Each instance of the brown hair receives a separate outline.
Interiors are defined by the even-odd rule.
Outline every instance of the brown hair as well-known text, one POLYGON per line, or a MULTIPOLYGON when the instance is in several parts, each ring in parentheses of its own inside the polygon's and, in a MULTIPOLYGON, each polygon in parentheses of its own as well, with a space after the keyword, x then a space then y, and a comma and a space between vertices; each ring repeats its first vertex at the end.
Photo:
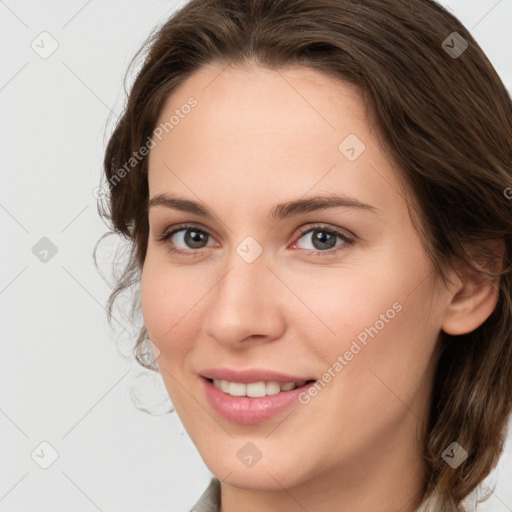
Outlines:
MULTIPOLYGON (((128 171, 125 164, 139 152, 155 128, 163 104, 176 87, 204 65, 215 62, 242 65, 253 63, 275 69, 289 65, 304 65, 358 87, 368 104, 368 114, 377 130, 384 151, 394 163, 407 192, 413 221, 433 262, 444 281, 443 269, 463 262, 489 278, 499 278, 499 301, 491 316, 477 329, 463 336, 439 335, 439 360, 434 380, 430 414, 423 430, 421 452, 426 464, 425 498, 437 497, 436 510, 454 511, 496 465, 502 452, 508 419, 512 406, 512 202, 505 192, 512 183, 512 101, 495 70, 473 37, 453 15, 431 0, 191 0, 150 36, 135 57, 148 50, 129 94, 125 110, 116 125, 106 148, 104 169, 109 189, 107 202, 99 207, 100 214, 111 223, 111 231, 127 239, 131 252, 121 274, 117 276, 108 304, 110 322, 115 298, 139 283, 148 241, 148 203, 147 158, 132 160, 128 171), (455 440, 468 452, 467 460, 455 470, 442 459, 442 452, 455 440), (500 240, 503 244, 500 272, 491 272, 488 240, 500 240), (464 48, 464 41, 469 46, 459 56, 449 49, 464 48)), ((144 357, 144 341, 148 335, 143 325, 134 349, 139 364, 155 370, 144 357)), ((131 313, 140 312, 139 295, 135 293, 131 313)))

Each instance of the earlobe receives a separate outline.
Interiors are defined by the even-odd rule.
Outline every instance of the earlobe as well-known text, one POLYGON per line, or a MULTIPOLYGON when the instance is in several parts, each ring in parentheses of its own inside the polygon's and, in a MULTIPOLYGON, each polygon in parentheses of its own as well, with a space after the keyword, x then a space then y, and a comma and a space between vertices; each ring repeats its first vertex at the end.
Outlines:
POLYGON ((446 310, 442 325, 442 330, 446 333, 452 335, 460 335, 470 333, 484 323, 494 310, 497 304, 499 296, 499 280, 483 276, 472 270, 465 274, 461 280, 461 284, 458 291, 454 294, 452 301, 446 310))

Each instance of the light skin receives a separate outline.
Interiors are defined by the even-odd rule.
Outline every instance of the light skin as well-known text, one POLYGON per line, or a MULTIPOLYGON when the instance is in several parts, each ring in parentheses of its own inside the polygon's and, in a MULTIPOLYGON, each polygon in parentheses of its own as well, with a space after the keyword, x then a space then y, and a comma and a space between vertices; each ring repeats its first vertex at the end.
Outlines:
POLYGON ((427 419, 439 332, 462 334, 476 329, 491 313, 497 301, 497 288, 467 272, 462 280, 454 271, 448 271, 449 285, 436 285, 434 268, 411 222, 393 163, 384 155, 367 118, 365 102, 354 87, 301 66, 270 70, 253 65, 245 69, 213 63, 190 76, 167 100, 159 121, 164 122, 192 96, 199 102, 149 153, 149 198, 165 194, 197 202, 214 212, 211 218, 158 205, 149 207, 150 232, 141 285, 143 312, 149 336, 160 351, 157 362, 170 398, 186 429, 210 471, 221 480, 222 512, 246 511, 413 512, 421 499, 425 468, 418 453, 416 432, 427 419), (403 307, 306 406, 298 403, 271 420, 255 425, 238 425, 217 415, 205 398, 198 373, 210 367, 261 368, 321 379, 364 329, 375 324, 397 302, 403 307), (267 216, 277 204, 327 194, 349 197, 371 207, 344 206, 295 214, 278 221, 267 216), (338 146, 351 133, 366 145, 363 153, 351 162, 338 146), (235 250, 248 237, 253 237, 262 249, 261 255, 249 264, 235 250), (263 454, 254 467, 245 467, 236 454, 249 441, 263 454), (315 244, 311 234, 339 231, 353 239, 352 244, 337 236, 331 245, 315 244), (164 242, 157 239, 180 223, 193 223, 164 242), (186 238, 194 229, 205 233, 202 244, 189 245, 186 238), (190 256, 169 252, 170 246, 188 252, 190 256))

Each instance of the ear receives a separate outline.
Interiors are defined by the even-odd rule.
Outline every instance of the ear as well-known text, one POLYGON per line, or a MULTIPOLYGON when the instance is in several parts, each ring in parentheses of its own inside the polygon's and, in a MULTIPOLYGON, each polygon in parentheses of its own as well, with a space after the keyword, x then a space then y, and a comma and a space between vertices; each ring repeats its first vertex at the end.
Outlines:
MULTIPOLYGON (((466 266, 462 271, 457 272, 459 282, 454 288, 451 302, 445 311, 442 324, 442 330, 446 333, 452 335, 460 335, 470 333, 484 323, 494 310, 499 299, 499 279, 483 276, 473 269, 466 266)), ((501 240, 488 243, 487 249, 493 249, 500 255, 496 257, 496 252, 492 252, 492 260, 489 256, 484 267, 494 273, 501 271, 504 252, 504 246, 501 240)))

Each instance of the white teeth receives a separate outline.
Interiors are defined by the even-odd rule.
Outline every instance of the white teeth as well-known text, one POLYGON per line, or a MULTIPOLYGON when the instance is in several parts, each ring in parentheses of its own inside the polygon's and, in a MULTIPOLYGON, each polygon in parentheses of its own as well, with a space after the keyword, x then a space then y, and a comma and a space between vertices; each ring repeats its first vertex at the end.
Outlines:
POLYGON ((215 387, 230 395, 239 397, 243 396, 254 397, 263 397, 263 396, 276 394, 282 391, 288 391, 305 384, 306 381, 281 383, 274 381, 264 382, 262 381, 248 384, 231 382, 225 380, 213 379, 213 383, 215 387))
POLYGON ((281 385, 277 382, 271 381, 266 383, 266 393, 267 395, 271 395, 279 393, 281 391, 280 386, 281 385))
POLYGON ((228 393, 233 396, 245 396, 246 394, 246 385, 242 383, 238 383, 230 382, 229 384, 228 393))
POLYGON ((266 386, 264 382, 258 382, 256 383, 251 383, 246 385, 246 395, 250 397, 262 397, 266 395, 266 386))

